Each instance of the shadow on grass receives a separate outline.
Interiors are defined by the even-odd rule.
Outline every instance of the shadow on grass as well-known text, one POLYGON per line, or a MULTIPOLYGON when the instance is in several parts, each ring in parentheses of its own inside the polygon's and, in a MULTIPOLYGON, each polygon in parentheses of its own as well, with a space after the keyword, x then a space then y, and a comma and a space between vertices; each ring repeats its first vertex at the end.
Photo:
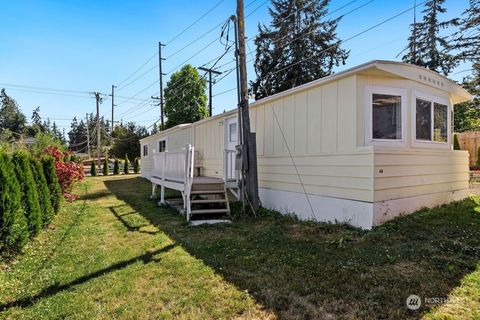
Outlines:
POLYGON ((136 232, 148 234, 153 235, 157 234, 160 231, 154 231, 142 230, 142 228, 147 227, 151 225, 150 223, 139 225, 132 225, 132 222, 131 222, 127 219, 124 218, 130 216, 135 216, 139 213, 135 212, 131 212, 123 214, 120 214, 117 210, 118 207, 109 207, 109 209, 112 213, 115 218, 130 232, 136 232))
POLYGON ((123 261, 119 262, 90 274, 80 277, 68 283, 60 285, 56 284, 45 288, 37 294, 14 301, 3 304, 0 304, 0 311, 1 311, 15 307, 27 307, 32 305, 41 299, 49 297, 63 291, 72 289, 72 287, 77 286, 95 278, 103 276, 107 274, 127 267, 140 261, 146 264, 160 261, 160 257, 154 257, 159 254, 164 253, 174 248, 176 246, 172 244, 160 249, 146 253, 142 255, 123 261))
POLYGON ((408 295, 415 294, 423 298, 436 297, 446 297, 465 275, 475 270, 480 257, 480 223, 479 204, 472 199, 399 218, 367 232, 344 225, 324 224, 300 221, 263 210, 259 219, 237 217, 231 225, 221 225, 190 227, 175 210, 157 207, 156 200, 150 200, 150 183, 142 178, 104 180, 105 185, 119 198, 181 245, 192 255, 202 260, 228 281, 247 291, 260 303, 277 314, 281 318, 418 318, 429 309, 423 307, 416 311, 408 310, 405 302, 408 295))

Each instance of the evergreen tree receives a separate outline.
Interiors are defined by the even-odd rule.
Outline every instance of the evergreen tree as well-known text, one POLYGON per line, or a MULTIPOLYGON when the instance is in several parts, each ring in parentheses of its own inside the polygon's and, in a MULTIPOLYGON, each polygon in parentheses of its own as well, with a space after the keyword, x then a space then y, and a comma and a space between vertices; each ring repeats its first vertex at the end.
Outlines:
POLYGON ((134 161, 134 164, 133 169, 135 174, 138 174, 140 171, 140 163, 138 157, 136 157, 134 161))
POLYGON ((25 115, 21 112, 19 107, 16 101, 7 95, 5 89, 0 90, 0 132, 6 129, 10 130, 12 132, 19 134, 23 133, 26 126, 26 119, 25 115))
POLYGON ((332 74, 334 67, 344 64, 349 55, 348 51, 340 48, 340 43, 336 31, 340 18, 331 20, 327 19, 329 0, 272 0, 272 7, 269 12, 272 19, 269 27, 262 25, 258 25, 259 33, 255 40, 256 48, 255 70, 258 78, 251 83, 252 91, 257 100, 264 97, 277 93, 332 74))
POLYGON ((465 78, 462 85, 468 91, 473 95, 473 100, 465 102, 455 105, 454 112, 454 132, 475 131, 480 130, 480 62, 472 64, 473 72, 471 76, 465 78))
POLYGON ((39 202, 42 214, 42 222, 44 226, 48 225, 52 220, 54 213, 51 203, 51 199, 50 192, 47 181, 44 174, 43 168, 39 160, 31 157, 31 168, 36 184, 39 202))
POLYGON ((480 0, 469 0, 469 8, 464 11, 461 19, 456 19, 454 22, 456 26, 459 26, 459 31, 454 34, 454 43, 452 46, 453 49, 458 49, 461 51, 457 56, 458 59, 463 60, 471 60, 469 61, 480 63, 480 0))
POLYGON ((62 198, 62 192, 57 176, 55 168, 55 160, 52 156, 47 156, 42 159, 42 164, 44 173, 50 192, 50 198, 52 207, 55 213, 59 211, 62 198))
POLYGON ((25 151, 19 151, 14 154, 12 159, 15 169, 15 173, 20 186, 22 197, 22 205, 25 217, 27 218, 30 236, 36 235, 41 229, 43 225, 42 220, 42 216, 36 184, 31 170, 30 157, 25 151))
POLYGON ((97 168, 95 160, 92 160, 91 162, 91 166, 90 170, 91 174, 92 177, 97 176, 97 168))
POLYGON ((164 111, 167 118, 166 128, 174 127, 179 124, 190 123, 200 120, 208 116, 208 111, 206 107, 206 82, 199 74, 196 68, 188 64, 178 71, 173 73, 165 89, 165 106, 164 111))
POLYGON ((155 134, 159 132, 158 127, 156 123, 154 123, 150 134, 152 135, 155 134))
POLYGON ((114 162, 114 166, 113 173, 115 175, 119 175, 120 173, 119 162, 120 161, 116 158, 114 162))
POLYGON ((108 176, 109 174, 109 165, 108 158, 105 157, 104 161, 103 162, 103 172, 102 172, 104 176, 108 176))
POLYGON ((135 123, 130 122, 125 125, 121 124, 116 126, 112 135, 116 140, 110 149, 110 154, 112 157, 121 158, 126 154, 132 159, 140 155, 140 144, 139 140, 147 136, 148 136, 148 131, 142 126, 136 126, 135 123))
POLYGON ((22 248, 28 240, 28 223, 23 211, 21 198, 21 191, 20 186, 15 174, 15 169, 10 157, 0 149, 0 251, 16 251, 22 248))
POLYGON ((449 53, 450 47, 447 40, 447 36, 440 36, 440 30, 451 26, 454 22, 453 20, 447 21, 440 21, 440 15, 447 11, 442 5, 445 0, 428 0, 425 4, 425 9, 422 11, 423 17, 422 21, 411 25, 412 34, 409 38, 409 42, 407 47, 408 53, 401 59, 405 62, 419 65, 443 74, 447 76, 457 64, 455 57, 449 53))
POLYGON ((124 163, 124 174, 129 174, 129 159, 127 154, 125 154, 124 163))

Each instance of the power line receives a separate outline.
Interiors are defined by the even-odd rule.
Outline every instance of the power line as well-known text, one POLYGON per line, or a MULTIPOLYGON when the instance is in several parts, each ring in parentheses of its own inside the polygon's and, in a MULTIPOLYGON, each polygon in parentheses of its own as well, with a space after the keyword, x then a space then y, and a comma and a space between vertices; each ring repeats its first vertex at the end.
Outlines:
POLYGON ((166 45, 168 45, 178 38, 196 24, 200 21, 211 12, 216 9, 219 5, 223 3, 226 0, 221 0, 211 8, 208 10, 203 14, 196 20, 180 32, 167 42, 166 45))
POLYGON ((117 86, 120 86, 127 81, 137 73, 144 67, 154 58, 157 56, 158 52, 154 52, 156 53, 153 55, 143 64, 131 74, 126 78, 122 81, 117 84, 117 86))

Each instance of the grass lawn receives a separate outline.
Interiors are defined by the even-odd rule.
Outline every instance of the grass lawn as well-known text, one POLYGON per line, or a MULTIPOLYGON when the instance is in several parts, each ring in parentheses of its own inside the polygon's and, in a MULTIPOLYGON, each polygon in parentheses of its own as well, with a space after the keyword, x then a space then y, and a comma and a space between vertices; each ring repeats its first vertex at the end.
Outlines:
POLYGON ((181 216, 171 209, 156 207, 156 201, 149 199, 150 184, 136 175, 89 178, 79 189, 81 199, 65 207, 48 230, 41 234, 13 261, 0 261, 0 318, 15 319, 56 319, 60 318, 105 319, 113 318, 124 319, 140 318, 163 319, 255 319, 276 318, 299 319, 358 319, 385 318, 480 319, 480 197, 400 218, 368 232, 342 225, 320 224, 299 221, 264 210, 259 219, 237 216, 231 225, 189 227, 181 216), (404 302, 411 293, 428 300, 418 311, 409 310, 404 302), (441 298, 444 303, 437 305, 433 298, 441 298))

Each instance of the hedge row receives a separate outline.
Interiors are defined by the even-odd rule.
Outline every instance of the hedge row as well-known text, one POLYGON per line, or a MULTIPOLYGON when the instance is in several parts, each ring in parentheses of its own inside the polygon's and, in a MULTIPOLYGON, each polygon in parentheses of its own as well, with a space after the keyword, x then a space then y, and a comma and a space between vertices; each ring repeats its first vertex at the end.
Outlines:
MULTIPOLYGON (((98 176, 100 169, 102 169, 103 176, 108 176, 110 172, 108 158, 104 158, 102 166, 97 169, 97 165, 94 159, 91 163, 90 168, 91 176, 98 176)), ((113 175, 120 175, 120 161, 117 159, 114 160, 113 175)), ((129 160, 127 155, 125 155, 123 169, 124 174, 130 174, 129 167, 129 160)), ((133 165, 133 170, 137 175, 140 171, 140 163, 138 158, 135 158, 133 165)))
POLYGON ((46 156, 41 162, 24 151, 18 151, 11 156, 0 150, 0 252, 14 252, 20 250, 30 238, 36 235, 40 230, 51 222, 54 214, 59 209, 62 194, 55 170, 54 159, 46 156))

